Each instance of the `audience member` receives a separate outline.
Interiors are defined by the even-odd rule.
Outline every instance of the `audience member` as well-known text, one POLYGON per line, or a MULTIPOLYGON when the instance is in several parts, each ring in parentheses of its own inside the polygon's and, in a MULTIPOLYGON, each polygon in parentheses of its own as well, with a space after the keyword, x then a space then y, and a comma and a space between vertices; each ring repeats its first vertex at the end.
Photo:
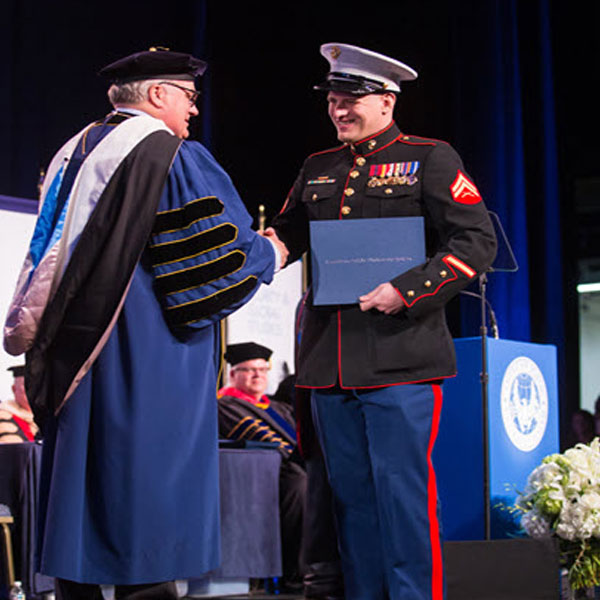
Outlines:
POLYGON ((593 415, 588 411, 584 409, 579 409, 572 415, 571 424, 571 445, 578 443, 583 443, 587 444, 591 442, 596 435, 595 430, 595 420, 593 415))
POLYGON ((599 394, 595 401, 594 410, 594 416, 593 414, 595 425, 595 431, 596 435, 600 435, 600 396, 599 394))
POLYGON ((0 402, 0 443, 17 443, 30 441, 34 441, 39 432, 38 428, 33 419, 33 413, 29 404, 25 390, 24 377, 24 365, 10 367, 8 370, 12 372, 14 380, 12 385, 13 399, 7 400, 0 402))
POLYGON ((231 366, 229 386, 218 391, 219 431, 221 438, 275 443, 282 456, 282 464, 280 472, 280 516, 282 543, 282 556, 284 585, 290 587, 300 580, 300 570, 299 560, 302 535, 303 507, 306 490, 306 473, 300 463, 296 446, 295 420, 292 407, 285 403, 269 399, 265 394, 268 383, 269 361, 272 351, 264 346, 251 342, 228 345, 225 358, 231 366))

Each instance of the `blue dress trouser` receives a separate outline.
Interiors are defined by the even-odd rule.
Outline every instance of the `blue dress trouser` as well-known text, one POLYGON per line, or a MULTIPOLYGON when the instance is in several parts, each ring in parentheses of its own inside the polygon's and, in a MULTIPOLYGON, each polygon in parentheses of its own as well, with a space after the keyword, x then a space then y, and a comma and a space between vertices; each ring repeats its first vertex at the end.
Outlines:
POLYGON ((442 401, 441 386, 428 384, 408 384, 375 389, 313 390, 312 399, 313 413, 324 452, 334 499, 347 600, 443 600, 444 590, 436 482, 431 457, 438 428, 442 401))

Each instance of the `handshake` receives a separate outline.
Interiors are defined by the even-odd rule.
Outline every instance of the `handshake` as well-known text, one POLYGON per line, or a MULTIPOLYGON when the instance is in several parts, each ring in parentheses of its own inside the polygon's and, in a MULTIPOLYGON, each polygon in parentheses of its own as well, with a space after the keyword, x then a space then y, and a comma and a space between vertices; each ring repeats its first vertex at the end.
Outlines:
POLYGON ((268 229, 258 231, 259 235, 260 235, 268 239, 274 244, 278 251, 281 259, 281 262, 279 266, 280 269, 286 265, 289 254, 289 252, 285 244, 278 238, 276 231, 271 227, 266 228, 268 229))
MULTIPOLYGON (((359 306, 362 312, 373 310, 389 315, 397 314, 405 308, 404 300, 397 290, 388 281, 381 284, 366 294, 359 297, 359 306)), ((279 238, 276 232, 271 226, 263 230, 259 229, 258 234, 268 239, 275 245, 280 255, 281 261, 279 268, 283 268, 286 265, 289 254, 287 247, 279 238)))

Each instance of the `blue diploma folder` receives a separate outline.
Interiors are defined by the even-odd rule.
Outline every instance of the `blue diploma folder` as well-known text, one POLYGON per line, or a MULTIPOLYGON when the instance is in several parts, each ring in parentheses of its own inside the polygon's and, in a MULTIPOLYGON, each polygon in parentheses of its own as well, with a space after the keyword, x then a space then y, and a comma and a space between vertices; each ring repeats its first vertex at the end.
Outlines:
POLYGON ((310 236, 313 296, 313 304, 320 305, 357 304, 359 296, 369 292, 379 285, 425 262, 424 217, 397 217, 389 218, 310 221, 310 236))

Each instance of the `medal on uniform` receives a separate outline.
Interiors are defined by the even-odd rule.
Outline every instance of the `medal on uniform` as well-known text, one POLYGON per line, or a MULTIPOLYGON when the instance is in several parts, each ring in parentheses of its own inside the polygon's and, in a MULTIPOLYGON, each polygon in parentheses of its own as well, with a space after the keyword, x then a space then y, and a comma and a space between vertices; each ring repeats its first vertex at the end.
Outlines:
POLYGON ((383 186, 398 185, 415 185, 418 181, 416 173, 420 165, 419 161, 390 163, 371 165, 369 172, 369 178, 367 185, 372 188, 383 186))

